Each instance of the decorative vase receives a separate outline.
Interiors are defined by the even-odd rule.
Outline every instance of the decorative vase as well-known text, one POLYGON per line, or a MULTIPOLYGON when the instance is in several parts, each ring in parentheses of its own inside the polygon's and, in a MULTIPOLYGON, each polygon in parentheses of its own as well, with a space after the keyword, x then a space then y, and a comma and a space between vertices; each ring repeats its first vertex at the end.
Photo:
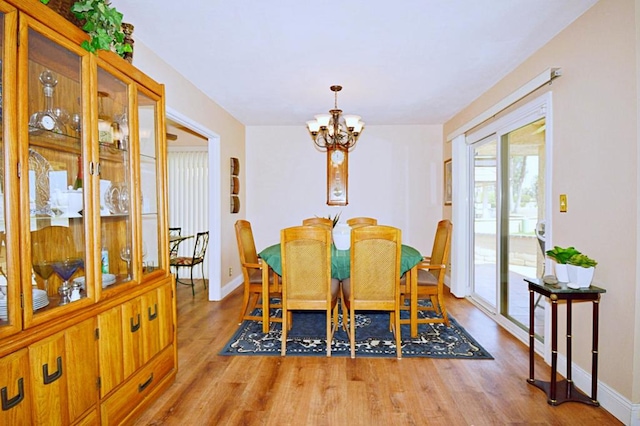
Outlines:
POLYGON ((339 223, 334 226, 332 233, 333 242, 338 250, 348 250, 350 247, 350 237, 351 227, 347 224, 343 224, 339 223))
POLYGON ((565 265, 568 267, 569 281, 572 283, 577 285, 581 288, 586 288, 590 287, 595 271, 595 267, 584 267, 573 265, 565 265))
POLYGON ((561 264, 555 263, 555 275, 559 282, 565 282, 565 283, 570 281, 568 271, 567 264, 561 264))

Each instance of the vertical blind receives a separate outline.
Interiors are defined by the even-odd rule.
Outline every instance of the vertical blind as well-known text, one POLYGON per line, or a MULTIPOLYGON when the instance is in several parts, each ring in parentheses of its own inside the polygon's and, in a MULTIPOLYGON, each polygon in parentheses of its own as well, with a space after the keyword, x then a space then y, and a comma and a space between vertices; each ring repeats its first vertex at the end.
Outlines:
MULTIPOLYGON (((207 151, 168 151, 168 181, 169 227, 181 227, 183 236, 195 236, 180 243, 178 256, 192 256, 196 233, 208 231, 208 207, 209 203, 208 176, 208 161, 207 151)), ((200 267, 194 269, 194 278, 202 278, 200 267)), ((208 263, 207 257, 204 262, 208 263)))

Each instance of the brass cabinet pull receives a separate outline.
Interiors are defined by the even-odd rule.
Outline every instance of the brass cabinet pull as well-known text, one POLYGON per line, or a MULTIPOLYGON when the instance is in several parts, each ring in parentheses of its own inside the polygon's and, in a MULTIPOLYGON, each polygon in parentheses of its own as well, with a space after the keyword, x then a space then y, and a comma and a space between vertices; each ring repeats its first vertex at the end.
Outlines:
POLYGON ((44 385, 52 383, 61 377, 63 372, 62 367, 62 361, 61 357, 57 357, 57 371, 50 375, 48 371, 48 364, 42 365, 44 385))
POLYGON ((158 309, 157 302, 154 306, 155 311, 152 315, 151 308, 152 307, 148 307, 148 315, 149 321, 151 321, 157 318, 158 314, 158 309))
POLYGON ((24 395, 23 378, 18 378, 18 395, 12 398, 7 398, 7 387, 4 387, 0 390, 2 410, 6 411, 14 407, 20 403, 24 399, 24 395))
POLYGON ((141 323, 141 316, 139 313, 137 316, 137 324, 134 324, 133 318, 134 317, 130 318, 130 325, 131 331, 132 333, 137 331, 140 329, 141 323))
POLYGON ((151 375, 148 380, 141 384, 139 384, 138 389, 139 393, 143 392, 152 382, 153 380, 153 373, 151 373, 151 375))

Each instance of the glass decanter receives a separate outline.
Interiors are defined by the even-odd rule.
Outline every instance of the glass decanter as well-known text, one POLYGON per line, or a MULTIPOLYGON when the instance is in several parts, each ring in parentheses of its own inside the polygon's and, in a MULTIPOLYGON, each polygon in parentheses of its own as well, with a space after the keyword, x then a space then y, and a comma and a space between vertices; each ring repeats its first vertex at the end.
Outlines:
POLYGON ((58 82, 54 73, 49 70, 45 70, 40 74, 39 79, 43 87, 44 100, 45 100, 44 110, 32 114, 29 121, 29 126, 34 130, 40 129, 60 134, 66 134, 66 125, 54 111, 53 104, 53 99, 54 89, 58 82))

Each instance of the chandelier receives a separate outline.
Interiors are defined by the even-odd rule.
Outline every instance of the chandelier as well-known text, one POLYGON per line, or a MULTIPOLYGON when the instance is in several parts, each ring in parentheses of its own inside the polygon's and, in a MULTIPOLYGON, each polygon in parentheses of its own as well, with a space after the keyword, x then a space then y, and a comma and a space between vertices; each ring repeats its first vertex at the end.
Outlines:
POLYGON ((338 109, 337 104, 337 94, 343 87, 338 85, 334 85, 329 88, 335 93, 335 100, 334 109, 330 109, 329 114, 320 114, 314 116, 315 120, 307 121, 307 128, 316 146, 323 151, 339 147, 345 150, 352 151, 358 139, 364 128, 364 122, 360 121, 361 116, 353 115, 342 115, 342 110, 338 109))

